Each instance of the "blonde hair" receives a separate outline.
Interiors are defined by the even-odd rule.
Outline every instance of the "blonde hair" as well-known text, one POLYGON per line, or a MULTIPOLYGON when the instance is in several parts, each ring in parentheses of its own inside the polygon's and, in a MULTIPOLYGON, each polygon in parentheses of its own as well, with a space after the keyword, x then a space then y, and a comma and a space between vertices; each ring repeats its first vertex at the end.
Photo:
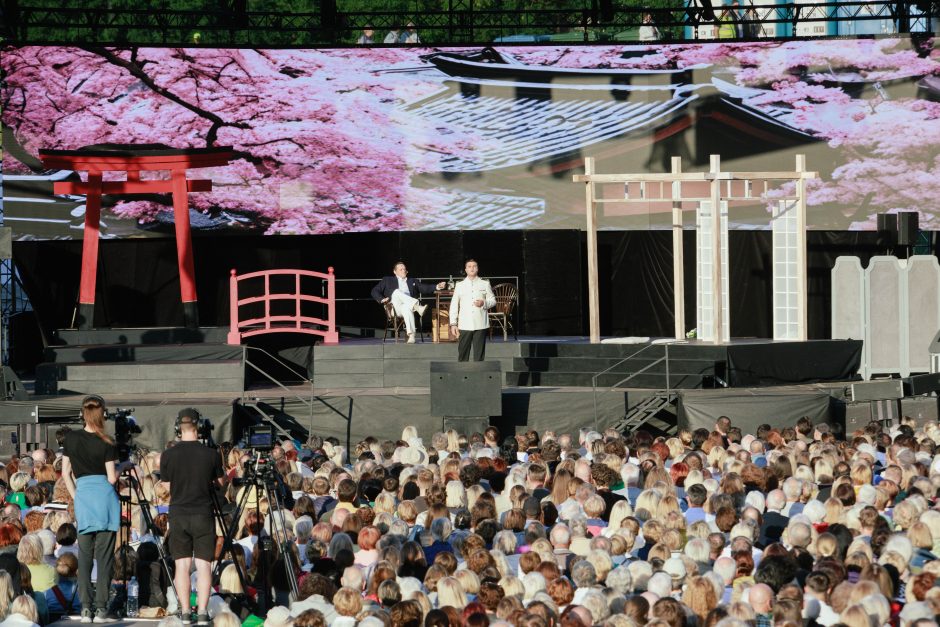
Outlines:
POLYGON ((220 575, 219 584, 219 591, 222 592, 236 594, 243 594, 244 590, 235 564, 230 564, 225 567, 220 575))
POLYGON ((334 607, 340 616, 346 616, 355 617, 362 609, 362 598, 359 592, 351 588, 343 587, 334 595, 333 602, 334 607))
POLYGON ((839 500, 833 497, 831 497, 824 502, 826 512, 823 521, 830 525, 839 523, 841 520, 843 512, 843 505, 839 500))
POLYGON ((633 511, 629 501, 627 499, 615 502, 611 509, 609 518, 608 529, 615 530, 620 529, 623 520, 633 515, 633 511))
POLYGON ((396 499, 393 494, 386 492, 381 492, 376 498, 374 503, 373 510, 376 514, 385 513, 394 514, 397 508, 396 499))
POLYGON ((835 555, 838 547, 838 542, 835 536, 828 533, 824 533, 817 538, 816 549, 817 554, 821 557, 831 557, 835 555))
POLYGON ((10 612, 21 615, 33 623, 38 623, 38 611, 36 603, 32 597, 26 594, 22 594, 14 599, 10 607, 10 612))
POLYGON ((29 533, 20 540, 16 555, 18 561, 26 565, 32 565, 41 564, 43 560, 43 552, 42 543, 38 536, 34 533, 29 533))
POLYGON ((872 481, 872 469, 868 464, 861 462, 857 462, 851 467, 850 476, 851 481, 854 486, 870 485, 872 481))
POLYGON ((525 591, 522 581, 517 577, 511 575, 503 577, 498 584, 504 590, 505 596, 516 596, 521 599, 525 591))
POLYGON ((9 482, 11 492, 22 492, 28 484, 30 479, 30 474, 23 472, 16 472, 11 476, 9 482))
POLYGON ((870 615, 863 605, 857 603, 846 608, 840 615, 840 620, 848 627, 877 627, 875 621, 875 617, 870 615))
POLYGON ((438 607, 450 606, 461 611, 467 604, 467 597, 457 578, 453 577, 445 577, 439 581, 437 585, 438 607))
POLYGON ((914 547, 931 549, 933 545, 933 539, 930 529, 927 524, 921 521, 917 521, 908 528, 908 537, 914 547))
POLYGON ((475 595, 479 593, 480 587, 480 579, 474 571, 467 569, 462 570, 458 570, 454 575, 460 584, 464 592, 469 595, 475 595))
POLYGON ((213 620, 213 627, 241 627, 241 620, 232 612, 228 610, 217 613, 213 620))
POLYGON ((12 579, 9 573, 4 570, 0 570, 0 619, 5 619, 9 612, 10 606, 14 596, 14 589, 12 579))
POLYGON ((462 483, 456 480, 446 482, 446 504, 448 508, 457 508, 466 507, 467 503, 467 498, 466 491, 462 483))
POLYGON ((654 490, 649 489, 641 492, 637 498, 636 505, 633 512, 637 514, 641 511, 646 511, 646 516, 642 519, 647 520, 654 518, 656 512, 661 498, 660 494, 654 490))
POLYGON ((681 506, 678 499, 674 493, 666 493, 660 500, 656 509, 656 516, 659 520, 665 518, 670 513, 675 513, 682 516, 681 506))

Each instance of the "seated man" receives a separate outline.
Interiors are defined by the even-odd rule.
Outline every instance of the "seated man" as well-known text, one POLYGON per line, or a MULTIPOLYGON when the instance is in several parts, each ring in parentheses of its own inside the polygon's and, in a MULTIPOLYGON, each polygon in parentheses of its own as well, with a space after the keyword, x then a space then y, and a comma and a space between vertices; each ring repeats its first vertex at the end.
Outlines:
POLYGON ((397 315, 403 318, 408 336, 407 343, 415 343, 415 321, 413 313, 417 312, 421 317, 428 306, 420 305, 417 297, 423 294, 427 295, 444 288, 445 283, 441 282, 436 285, 425 284, 415 279, 407 279, 407 266, 402 262, 397 262, 393 268, 394 276, 385 276, 372 290, 371 295, 378 302, 383 304, 390 301, 394 308, 397 315))

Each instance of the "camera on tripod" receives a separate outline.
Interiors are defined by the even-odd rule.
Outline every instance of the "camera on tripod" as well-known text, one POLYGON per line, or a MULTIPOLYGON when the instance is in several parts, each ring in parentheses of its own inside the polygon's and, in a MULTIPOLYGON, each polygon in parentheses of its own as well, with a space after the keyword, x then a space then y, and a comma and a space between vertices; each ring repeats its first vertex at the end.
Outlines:
POLYGON ((278 477, 271 453, 276 444, 274 426, 264 424, 247 427, 245 437, 246 447, 254 454, 244 464, 243 477, 234 480, 235 485, 255 485, 259 483, 274 483, 278 477))
POLYGON ((117 447, 120 462, 125 462, 129 460, 130 453, 133 448, 133 436, 142 433, 141 429, 137 424, 134 415, 135 410, 132 408, 119 408, 105 413, 105 419, 114 421, 115 427, 115 443, 117 447))

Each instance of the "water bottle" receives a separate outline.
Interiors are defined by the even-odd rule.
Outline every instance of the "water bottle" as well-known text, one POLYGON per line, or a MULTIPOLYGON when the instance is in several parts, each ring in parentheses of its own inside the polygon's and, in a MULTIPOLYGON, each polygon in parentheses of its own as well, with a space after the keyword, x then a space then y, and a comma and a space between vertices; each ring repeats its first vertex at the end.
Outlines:
POLYGON ((135 577, 132 577, 128 584, 127 589, 126 616, 130 618, 136 618, 139 614, 139 585, 135 577))

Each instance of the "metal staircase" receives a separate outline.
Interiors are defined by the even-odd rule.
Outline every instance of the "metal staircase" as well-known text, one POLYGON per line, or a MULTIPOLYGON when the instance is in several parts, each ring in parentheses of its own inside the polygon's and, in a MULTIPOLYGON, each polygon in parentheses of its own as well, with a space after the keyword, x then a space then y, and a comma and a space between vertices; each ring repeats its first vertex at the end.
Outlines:
POLYGON ((671 390, 663 390, 654 393, 628 409, 624 417, 613 426, 619 431, 626 433, 648 425, 649 428, 671 435, 678 431, 677 414, 677 408, 679 393, 671 390))

